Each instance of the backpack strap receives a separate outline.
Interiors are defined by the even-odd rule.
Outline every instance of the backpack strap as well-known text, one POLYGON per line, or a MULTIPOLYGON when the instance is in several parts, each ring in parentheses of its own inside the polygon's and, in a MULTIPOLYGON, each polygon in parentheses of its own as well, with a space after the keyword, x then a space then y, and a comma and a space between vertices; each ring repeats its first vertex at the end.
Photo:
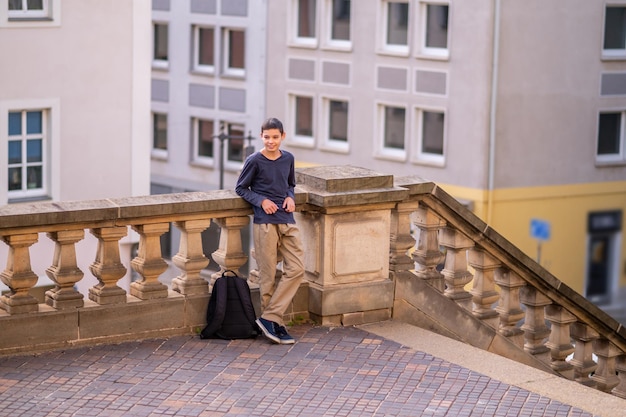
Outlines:
POLYGON ((214 282, 207 313, 207 324, 201 333, 201 338, 205 339, 213 336, 215 332, 221 328, 225 315, 227 299, 227 283, 224 274, 214 282))
POLYGON ((236 285, 236 289, 238 293, 243 309, 243 311, 249 323, 256 329, 255 320, 256 322, 256 314, 254 310, 249 287, 247 281, 243 278, 236 276, 234 281, 236 285))

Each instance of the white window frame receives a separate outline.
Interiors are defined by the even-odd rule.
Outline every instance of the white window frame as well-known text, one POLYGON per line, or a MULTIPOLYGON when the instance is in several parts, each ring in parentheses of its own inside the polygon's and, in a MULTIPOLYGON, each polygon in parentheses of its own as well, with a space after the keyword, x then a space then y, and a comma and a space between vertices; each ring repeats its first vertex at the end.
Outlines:
POLYGON ((243 122, 225 121, 221 121, 217 126, 223 126, 223 131, 225 135, 229 136, 230 127, 233 126, 241 129, 242 135, 245 138, 242 138, 242 162, 238 161, 229 159, 230 140, 224 140, 223 152, 224 170, 236 171, 242 168, 245 158, 245 149, 247 145, 245 137, 246 137, 246 127, 243 122))
POLYGON ((333 5, 334 0, 324 0, 323 5, 322 31, 323 35, 323 48, 329 50, 348 51, 352 50, 353 27, 352 14, 352 5, 351 3, 350 29, 349 40, 332 39, 332 31, 334 14, 333 5))
POLYGON ((387 102, 377 102, 375 111, 376 117, 375 141, 376 157, 378 158, 401 162, 406 162, 409 149, 409 108, 405 105, 407 104, 387 102), (386 127, 385 110, 387 107, 395 107, 405 109, 404 130, 403 134, 404 145, 403 149, 390 148, 385 146, 385 125, 386 127))
POLYGON ((612 7, 619 7, 626 8, 626 2, 610 2, 604 5, 603 15, 602 40, 601 38, 602 56, 603 59, 612 60, 622 60, 626 59, 626 46, 622 49, 604 49, 604 35, 606 28, 606 14, 607 8, 612 7))
POLYGON ((219 151, 215 149, 218 141, 215 134, 217 123, 217 121, 213 118, 208 117, 192 116, 192 144, 193 154, 192 163, 205 167, 215 167, 215 157, 219 151), (213 121, 213 130, 212 134, 213 140, 213 157, 208 157, 199 154, 200 128, 200 121, 213 121))
POLYGON ((335 97, 325 96, 321 98, 321 109, 320 114, 323 114, 320 133, 323 139, 322 146, 323 150, 341 153, 348 153, 350 149, 350 99, 343 97, 335 97), (347 126, 347 139, 345 142, 340 140, 334 140, 329 136, 330 124, 330 105, 331 101, 339 101, 348 103, 347 126))
POLYGON ((317 117, 316 96, 309 93, 291 92, 288 97, 288 106, 287 113, 289 116, 289 121, 288 126, 290 126, 290 135, 289 145, 298 147, 311 149, 315 147, 316 123, 317 117), (300 135, 296 134, 297 123, 296 104, 296 99, 299 97, 311 98, 312 102, 312 108, 311 123, 313 131, 311 136, 300 135))
POLYGON ((152 63, 152 68, 155 69, 165 70, 169 69, 169 62, 170 46, 169 48, 170 40, 170 23, 166 21, 152 21, 152 49, 151 53, 152 63), (167 42, 168 54, 168 60, 158 59, 155 58, 155 49, 156 45, 155 27, 157 25, 163 25, 167 26, 168 30, 167 42))
POLYGON ((237 77, 245 77, 246 73, 247 53, 247 34, 248 34, 245 28, 233 27, 223 27, 221 31, 222 49, 222 75, 237 77), (244 46, 244 68, 229 67, 230 55, 230 33, 234 31, 243 32, 244 46))
MULTIPOLYGON (((40 27, 61 26, 61 20, 62 0, 43 0, 44 10, 31 10, 9 11, 7 2, 1 2, 0 11, 0 27, 40 27)), ((26 0, 21 1, 26 2, 26 0)))
POLYGON ((55 199, 59 198, 61 180, 60 175, 60 144, 58 139, 60 135, 60 99, 37 99, 33 100, 0 101, 0 167, 4 173, 1 177, 8 181, 6 174, 8 169, 8 112, 35 111, 44 111, 43 133, 45 137, 42 149, 43 169, 42 176, 42 188, 36 190, 16 191, 9 192, 6 182, 0 186, 0 204, 6 204, 14 200, 18 202, 24 199, 30 200, 55 199))
POLYGON ((380 0, 379 14, 378 19, 378 30, 379 46, 378 44, 379 53, 398 56, 408 56, 410 49, 412 22, 412 8, 409 0, 380 0), (407 44, 403 45, 389 44, 387 39, 389 6, 390 3, 404 3, 408 5, 408 11, 407 44))
POLYGON ((151 143, 150 141, 151 155, 152 159, 163 160, 168 160, 169 151, 168 153, 169 146, 169 135, 170 131, 169 126, 170 119, 169 115, 167 111, 153 109, 151 113, 151 121, 150 119, 151 127, 151 143), (155 128, 154 123, 154 116, 157 114, 161 114, 166 116, 167 118, 166 132, 168 137, 167 145, 166 149, 159 149, 154 147, 154 132, 155 128))
POLYGON ((447 127, 448 119, 446 110, 441 108, 421 107, 414 107, 414 135, 416 142, 415 151, 412 162, 419 164, 423 164, 441 167, 445 166, 445 162, 447 138, 447 127), (442 155, 425 152, 422 151, 424 139, 423 133, 424 119, 424 112, 431 112, 442 113, 444 116, 442 146, 443 151, 442 155))
POLYGON ((599 165, 611 165, 620 164, 618 165, 626 164, 626 109, 622 108, 617 108, 615 109, 601 109, 598 113, 597 121, 596 138, 594 150, 595 154, 596 162, 599 165), (599 131, 600 127, 599 115, 603 113, 621 113, 620 124, 619 141, 620 148, 619 153, 600 155, 597 152, 599 131))
POLYGON ((291 0, 289 3, 289 15, 290 17, 288 25, 290 44, 290 46, 296 47, 313 48, 317 48, 319 44, 319 26, 320 14, 319 10, 322 0, 315 0, 315 19, 314 23, 315 37, 301 37, 298 35, 299 23, 299 0, 291 0))
POLYGON ((193 25, 193 71, 204 74, 215 75, 215 71, 217 59, 216 53, 219 49, 217 46, 218 27, 207 25, 193 25), (200 30, 204 29, 213 29, 213 65, 209 65, 201 64, 199 59, 200 49, 200 30))
POLYGON ((424 0, 419 2, 419 29, 417 34, 419 38, 416 43, 419 47, 418 56, 421 58, 448 60, 450 56, 450 27, 450 12, 451 8, 448 0, 438 1, 440 0, 424 0), (446 48, 441 48, 429 47, 426 45, 427 35, 427 27, 428 5, 448 6, 448 28, 447 33, 446 48))

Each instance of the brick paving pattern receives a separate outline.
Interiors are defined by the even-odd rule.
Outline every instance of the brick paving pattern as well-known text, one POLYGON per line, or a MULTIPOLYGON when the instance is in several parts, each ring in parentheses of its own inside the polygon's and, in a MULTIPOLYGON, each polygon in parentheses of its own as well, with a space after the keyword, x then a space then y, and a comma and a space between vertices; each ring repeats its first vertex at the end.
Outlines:
POLYGON ((302 325, 289 330, 298 342, 290 346, 274 345, 262 338, 236 341, 204 340, 191 336, 157 339, 113 345, 72 349, 35 355, 0 358, 0 417, 40 416, 109 417, 125 416, 269 416, 456 416, 593 417, 587 412, 494 379, 355 328, 331 328, 302 325))

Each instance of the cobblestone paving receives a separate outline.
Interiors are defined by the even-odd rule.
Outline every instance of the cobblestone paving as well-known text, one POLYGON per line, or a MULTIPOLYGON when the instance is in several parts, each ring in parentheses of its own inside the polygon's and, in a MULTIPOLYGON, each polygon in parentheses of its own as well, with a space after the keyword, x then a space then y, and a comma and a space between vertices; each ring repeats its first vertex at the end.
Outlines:
POLYGON ((192 336, 178 337, 87 348, 79 348, 36 355, 0 358, 0 417, 38 416, 112 417, 121 416, 298 416, 456 416, 593 417, 588 413, 568 405, 498 381, 475 372, 355 328, 330 328, 302 325, 290 329, 298 343, 291 346, 272 345, 263 338, 237 341, 203 340, 192 336))

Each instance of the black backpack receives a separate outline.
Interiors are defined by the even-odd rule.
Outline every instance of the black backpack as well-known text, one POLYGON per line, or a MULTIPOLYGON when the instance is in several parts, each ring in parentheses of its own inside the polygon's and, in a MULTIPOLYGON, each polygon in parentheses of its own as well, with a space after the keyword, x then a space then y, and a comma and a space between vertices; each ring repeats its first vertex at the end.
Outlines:
POLYGON ((233 270, 226 270, 214 283, 207 310, 207 324, 200 334, 201 339, 218 338, 230 340, 250 338, 258 336, 258 328, 255 322, 256 316, 250 294, 250 289, 246 280, 240 277, 233 270))

